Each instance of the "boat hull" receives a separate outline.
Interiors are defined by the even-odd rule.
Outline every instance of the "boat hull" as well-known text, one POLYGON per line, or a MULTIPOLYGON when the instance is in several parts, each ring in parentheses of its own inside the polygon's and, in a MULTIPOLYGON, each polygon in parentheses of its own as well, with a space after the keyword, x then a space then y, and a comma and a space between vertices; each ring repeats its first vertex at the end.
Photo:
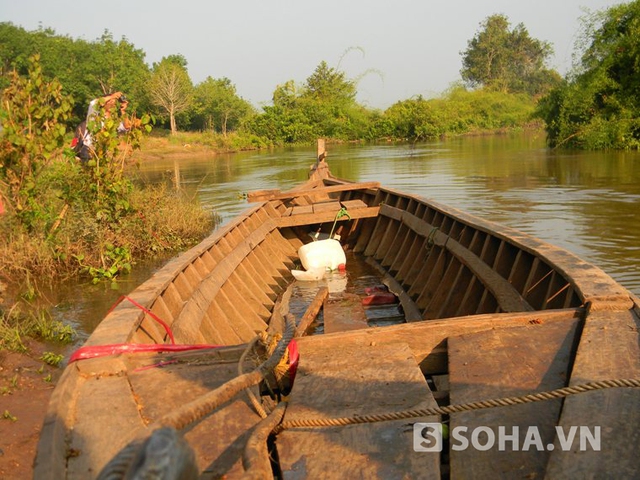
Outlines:
MULTIPOLYGON (((300 368, 284 419, 345 417, 392 411, 419 409, 543 391, 610 378, 640 378, 638 299, 596 267, 564 250, 521 233, 428 200, 382 187, 374 182, 355 184, 334 177, 320 167, 305 185, 288 192, 258 192, 249 198, 257 203, 197 246, 173 259, 111 311, 83 346, 154 344, 207 345, 213 348, 185 354, 148 352, 130 353, 86 359, 67 366, 53 394, 41 436, 35 467, 35 478, 95 478, 108 461, 134 439, 144 437, 165 416, 237 377, 239 364, 252 369, 241 354, 258 332, 283 333, 281 305, 294 280, 291 271, 300 268, 298 250, 320 231, 326 237, 338 234, 345 250, 366 260, 401 305, 406 324, 368 329, 339 327, 335 332, 300 338, 300 368)), ((375 476, 482 477, 496 467, 508 478, 519 466, 518 474, 555 477, 601 472, 622 477, 633 471, 638 454, 639 390, 634 388, 608 390, 529 406, 494 409, 484 416, 473 413, 417 417, 418 424, 450 421, 450 427, 537 427, 545 447, 537 452, 468 450, 447 454, 417 452, 407 421, 355 427, 327 427, 312 431, 286 431, 268 441, 272 452, 277 452, 277 467, 283 476, 315 476, 338 464, 345 471, 375 476), (601 451, 546 447, 558 443, 555 427, 583 425, 601 427, 601 451)), ((243 475, 242 456, 251 433, 261 420, 246 397, 240 395, 183 432, 195 452, 198 470, 211 477, 243 475)))

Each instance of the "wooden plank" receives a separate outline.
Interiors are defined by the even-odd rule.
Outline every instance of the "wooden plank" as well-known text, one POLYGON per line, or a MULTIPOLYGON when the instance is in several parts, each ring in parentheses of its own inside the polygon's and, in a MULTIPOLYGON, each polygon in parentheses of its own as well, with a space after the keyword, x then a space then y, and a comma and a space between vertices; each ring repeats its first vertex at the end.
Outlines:
POLYGON ((352 210, 356 210, 364 208, 367 208, 368 206, 365 202, 359 199, 356 199, 352 200, 344 200, 340 201, 341 206, 345 208, 346 208, 349 213, 352 210))
MULTIPOLYGON (((307 214, 295 214, 295 208, 294 210, 294 214, 288 217, 283 217, 276 220, 278 228, 288 227, 310 225, 329 222, 333 222, 335 219, 336 212, 311 213, 307 214)), ((349 212, 351 219, 368 218, 378 217, 379 207, 368 207, 364 209, 354 210, 349 212)), ((349 220, 347 216, 339 218, 337 222, 343 222, 349 220)))
POLYGON ((316 295, 304 314, 297 326, 295 332, 295 337, 299 337, 304 336, 311 325, 315 320, 325 300, 329 294, 329 289, 326 287, 321 287, 318 291, 316 295))
MULTIPOLYGON (((239 240, 238 245, 225 255, 206 278, 201 282, 199 286, 191 296, 173 325, 174 332, 183 334, 184 342, 196 342, 203 341, 198 332, 204 313, 208 311, 210 302, 216 297, 227 280, 233 275, 237 268, 246 258, 250 258, 256 255, 256 246, 264 241, 269 232, 275 229, 275 223, 270 219, 253 231, 241 237, 239 230, 236 234, 239 240)), ((245 328, 243 332, 237 334, 241 340, 249 340, 253 335, 253 331, 244 327, 239 323, 232 325, 235 329, 245 328)), ((229 319, 229 315, 225 315, 218 321, 226 323, 229 319)), ((225 242, 221 241, 221 247, 225 242)))
POLYGON ((323 311, 325 333, 334 333, 367 328, 368 326, 366 314, 361 299, 357 294, 344 293, 339 296, 327 298, 324 302, 323 311))
POLYGON ((325 194, 353 190, 363 190, 379 188, 380 182, 362 182, 360 183, 348 183, 324 187, 320 187, 311 189, 297 190, 290 190, 285 192, 270 190, 249 192, 246 199, 250 202, 259 202, 269 200, 283 200, 292 199, 300 196, 312 194, 325 194))
POLYGON ((145 425, 139 411, 126 376, 104 375, 91 378, 82 383, 78 392, 73 427, 70 432, 68 452, 77 452, 77 455, 68 455, 67 474, 64 478, 95 478, 100 471, 120 450, 126 446, 145 425), (97 428, 102 424, 106 428, 97 428))
MULTIPOLYGON (((174 409, 205 394, 237 376, 237 361, 229 363, 217 363, 216 356, 201 356, 203 361, 194 360, 190 362, 166 365, 162 368, 153 368, 128 373, 131 388, 137 399, 141 414, 149 422, 153 422, 174 409)), ((236 478, 242 475, 241 456, 251 429, 260 419, 249 404, 245 395, 239 395, 185 431, 185 438, 196 453, 197 466, 206 478, 236 478)))
MULTIPOLYGON (((306 418, 327 418, 371 414, 379 414, 411 409, 431 408, 437 405, 406 344, 355 346, 343 341, 338 350, 314 344, 314 337, 303 337, 308 342, 300 343, 300 360, 298 373, 290 398, 284 421, 306 418)), ((277 436, 276 442, 283 478, 326 478, 332 474, 344 478, 405 478, 413 472, 416 478, 440 478, 439 453, 413 452, 413 432, 406 420, 344 427, 286 430, 277 436)), ((438 421, 436 417, 426 417, 411 421, 430 422, 438 421)))
POLYGON ((341 207, 340 202, 336 201, 330 201, 328 202, 321 202, 313 204, 313 213, 320 213, 331 212, 335 215, 340 211, 341 207))
MULTIPOLYGON (((564 451, 557 439, 548 467, 547 478, 637 478, 640 447, 640 388, 619 388, 595 391, 565 398, 559 425, 567 436, 571 427, 585 427, 593 434, 596 427, 600 427, 600 451, 595 451, 587 442, 584 449, 580 448, 579 431, 569 450, 564 451)), ((609 379, 640 378, 640 318, 633 310, 593 312, 587 316, 571 374, 570 385, 609 379)))
POLYGON ((592 310, 629 309, 632 305, 628 291, 622 286, 599 268, 586 262, 567 250, 557 247, 519 231, 484 220, 456 209, 431 200, 427 201, 418 197, 404 194, 387 188, 379 188, 380 195, 393 193, 409 198, 414 198, 428 206, 428 208, 479 230, 499 240, 504 240, 542 259, 550 265, 554 265, 557 271, 572 282, 576 294, 583 304, 588 302, 592 303, 592 310))
POLYGON ((311 205, 300 205, 298 206, 294 206, 292 209, 291 215, 299 215, 312 214, 313 212, 313 206, 311 205))
MULTIPOLYGON (((482 332, 448 338, 449 362, 449 392, 451 405, 512 396, 517 396, 564 387, 573 356, 578 319, 570 321, 482 332)), ((452 414, 450 418, 451 431, 459 427, 467 427, 465 438, 471 441, 474 430, 480 427, 491 429, 496 437, 493 446, 485 451, 471 447, 461 450, 450 449, 451 478, 543 478, 549 455, 545 447, 555 439, 555 425, 559 417, 562 404, 560 400, 540 402, 452 414), (523 449, 530 427, 538 432, 545 449, 523 449), (499 443, 501 427, 507 435, 514 435, 514 440, 504 444, 501 451, 499 443)), ((483 436, 480 441, 485 445, 488 438, 483 436)))
POLYGON ((86 379, 73 367, 69 366, 63 372, 58 382, 57 387, 53 390, 39 437, 34 466, 33 479, 58 480, 66 477, 67 462, 60 460, 69 457, 68 428, 72 423, 76 405, 77 393, 81 385, 86 379))
POLYGON ((511 313, 477 315, 444 320, 423 321, 406 324, 396 325, 308 337, 298 339, 299 344, 306 342, 311 338, 316 342, 324 343, 335 348, 344 340, 355 345, 405 343, 409 345, 417 361, 424 373, 447 373, 447 358, 444 343, 448 337, 462 334, 489 330, 531 325, 536 326, 551 322, 571 322, 582 314, 582 309, 567 309, 554 311, 511 313))

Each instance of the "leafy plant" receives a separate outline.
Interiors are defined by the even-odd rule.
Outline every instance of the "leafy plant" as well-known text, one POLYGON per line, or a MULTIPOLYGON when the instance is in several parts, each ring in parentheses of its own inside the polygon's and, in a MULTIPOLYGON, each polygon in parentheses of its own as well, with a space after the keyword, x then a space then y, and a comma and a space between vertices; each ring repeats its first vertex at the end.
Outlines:
POLYGON ((66 325, 59 321, 51 319, 49 314, 45 311, 41 311, 34 328, 34 333, 45 341, 53 341, 65 344, 71 343, 73 341, 77 334, 76 330, 71 325, 67 324, 66 325))
POLYGON ((15 304, 9 312, 0 313, 0 348, 20 352, 28 352, 23 340, 26 337, 38 338, 47 341, 52 341, 62 343, 70 343, 76 337, 76 330, 70 325, 66 325, 59 321, 52 319, 50 313, 42 307, 21 301, 15 304))
POLYGON ((43 353, 40 359, 50 366, 59 366, 63 359, 63 355, 52 353, 54 352, 48 352, 48 351, 43 353))
POLYGON ((7 206, 29 230, 33 230, 40 221, 47 221, 49 213, 38 201, 41 185, 38 179, 57 151, 64 143, 66 128, 62 122, 70 118, 71 106, 70 99, 63 94, 61 84, 56 80, 49 81, 43 76, 38 54, 29 59, 29 72, 27 77, 21 77, 15 70, 10 74, 11 82, 2 92, 2 119, 3 134, 0 140, 0 195, 6 199, 7 206))

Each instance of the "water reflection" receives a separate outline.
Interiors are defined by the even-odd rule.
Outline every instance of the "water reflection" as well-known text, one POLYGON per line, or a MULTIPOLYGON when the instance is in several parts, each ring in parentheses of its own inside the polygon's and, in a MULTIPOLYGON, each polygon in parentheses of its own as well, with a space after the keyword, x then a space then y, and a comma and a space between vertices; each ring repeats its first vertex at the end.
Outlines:
MULTIPOLYGON (((640 155, 635 152, 556 152, 547 150, 542 134, 513 134, 507 135, 463 138, 419 144, 347 145, 329 145, 328 161, 334 175, 356 181, 379 181, 386 186, 420 195, 487 219, 507 225, 563 247, 599 266, 635 293, 640 295, 640 273, 637 266, 640 261, 640 155)), ((250 152, 231 155, 191 156, 178 159, 160 159, 144 163, 139 170, 139 181, 152 183, 165 182, 172 185, 179 179, 180 187, 220 214, 224 224, 249 206, 240 194, 256 189, 289 188, 306 179, 315 154, 314 148, 290 148, 268 152, 250 152)), ((126 293, 149 276, 161 261, 147 267, 137 266, 133 276, 123 282, 118 293, 75 285, 70 286, 74 294, 64 317, 78 315, 77 321, 91 331, 120 293, 126 293)))

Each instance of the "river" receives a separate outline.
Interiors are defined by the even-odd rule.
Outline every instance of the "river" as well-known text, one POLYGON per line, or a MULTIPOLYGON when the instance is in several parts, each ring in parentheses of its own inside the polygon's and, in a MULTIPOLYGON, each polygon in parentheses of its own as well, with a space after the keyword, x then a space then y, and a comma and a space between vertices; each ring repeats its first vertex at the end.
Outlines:
MULTIPOLYGON (((383 185, 416 194, 525 232, 569 250, 604 270, 634 293, 640 294, 640 152, 569 152, 548 150, 542 133, 516 133, 493 136, 468 137, 414 144, 328 145, 328 161, 333 175, 355 181, 380 181, 383 185)), ((249 152, 214 156, 192 155, 143 163, 138 173, 140 181, 178 183, 182 189, 219 214, 223 224, 248 207, 241 194, 258 189, 287 189, 305 180, 315 155, 315 148, 290 148, 264 152, 249 152)), ((73 284, 58 288, 54 317, 73 323, 84 338, 94 329, 114 301, 143 281, 159 266, 159 260, 136 265, 133 273, 119 282, 118 291, 106 285, 73 284)))

